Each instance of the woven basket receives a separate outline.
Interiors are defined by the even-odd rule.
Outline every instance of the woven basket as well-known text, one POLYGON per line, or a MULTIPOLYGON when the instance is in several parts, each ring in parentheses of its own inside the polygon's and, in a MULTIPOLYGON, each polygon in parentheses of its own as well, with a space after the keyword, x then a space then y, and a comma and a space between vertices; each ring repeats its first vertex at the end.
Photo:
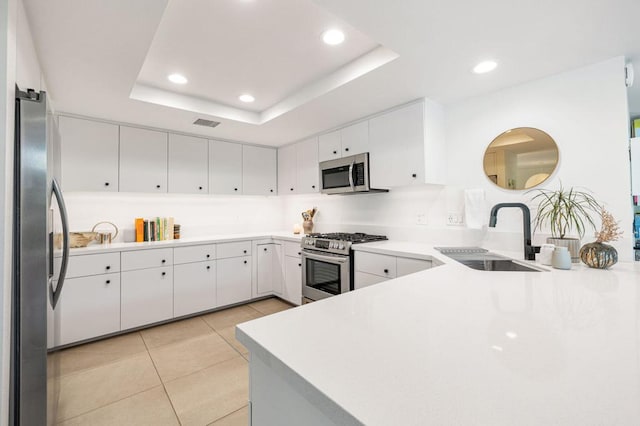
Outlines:
MULTIPOLYGON (((99 233, 97 232, 69 232, 70 244, 70 248, 78 248, 85 247, 93 241, 95 241, 99 233)), ((54 237, 54 242, 57 249, 62 249, 62 233, 57 233, 54 237)))

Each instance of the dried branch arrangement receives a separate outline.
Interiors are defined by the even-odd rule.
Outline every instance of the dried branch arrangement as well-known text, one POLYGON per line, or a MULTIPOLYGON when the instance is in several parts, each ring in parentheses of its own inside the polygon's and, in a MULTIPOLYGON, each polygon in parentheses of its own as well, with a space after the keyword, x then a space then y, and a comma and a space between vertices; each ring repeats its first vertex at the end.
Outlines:
POLYGON ((596 242, 603 243, 617 240, 621 237, 623 233, 620 229, 618 223, 614 218, 611 213, 603 208, 601 211, 602 222, 602 226, 600 231, 595 233, 596 242))

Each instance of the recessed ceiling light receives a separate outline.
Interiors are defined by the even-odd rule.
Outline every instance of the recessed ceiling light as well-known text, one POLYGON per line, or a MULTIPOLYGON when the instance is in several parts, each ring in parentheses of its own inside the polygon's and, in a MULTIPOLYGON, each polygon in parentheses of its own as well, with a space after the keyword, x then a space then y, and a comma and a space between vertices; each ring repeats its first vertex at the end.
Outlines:
POLYGON ((342 43, 345 39, 345 35, 341 30, 335 29, 331 29, 326 31, 322 34, 322 38, 325 43, 329 45, 337 45, 342 43))
POLYGON ((249 94, 242 94, 244 95, 239 96, 239 100, 246 103, 250 103, 255 101, 255 97, 249 94))
POLYGON ((489 72, 493 70, 497 67, 497 63, 493 61, 489 60, 481 62, 474 67, 473 70, 474 73, 480 74, 489 72))
POLYGON ((171 74, 167 77, 170 82, 177 84, 186 84, 188 81, 186 77, 180 74, 174 73, 175 74, 171 74))

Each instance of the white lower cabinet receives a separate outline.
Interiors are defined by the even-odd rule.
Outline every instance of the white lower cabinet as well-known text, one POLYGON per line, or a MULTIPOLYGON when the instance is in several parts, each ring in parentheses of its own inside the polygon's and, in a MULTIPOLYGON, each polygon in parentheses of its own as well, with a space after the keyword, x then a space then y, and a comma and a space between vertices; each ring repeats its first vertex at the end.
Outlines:
POLYGON ((236 257, 221 259, 217 260, 217 300, 218 306, 224 306, 245 301, 250 300, 252 295, 252 256, 244 256, 242 257, 236 257))
POLYGON ((385 281, 431 268, 434 263, 430 260, 402 257, 358 251, 355 254, 355 263, 354 288, 357 289, 365 287, 385 281))
POLYGON ((96 275, 67 279, 64 284, 63 295, 58 306, 60 313, 60 331, 59 340, 55 342, 56 346, 68 344, 120 331, 120 299, 121 293, 119 273, 96 275))
POLYGON ((122 330, 141 326, 173 318, 173 266, 121 272, 121 326, 122 330))
POLYGON ((358 289, 389 280, 389 278, 379 275, 372 274, 359 271, 356 271, 354 275, 354 289, 358 289))
POLYGON ((284 278, 282 256, 282 248, 281 244, 273 243, 257 244, 257 295, 260 296, 274 293, 278 295, 282 295, 283 282, 284 278))
POLYGON ((175 317, 182 316, 211 309, 217 306, 216 299, 216 261, 209 261, 174 265, 173 312, 175 317))
POLYGON ((285 268, 284 266, 285 273, 284 286, 282 296, 282 298, 291 303, 296 305, 300 305, 302 300, 302 267, 300 257, 285 256, 285 268))

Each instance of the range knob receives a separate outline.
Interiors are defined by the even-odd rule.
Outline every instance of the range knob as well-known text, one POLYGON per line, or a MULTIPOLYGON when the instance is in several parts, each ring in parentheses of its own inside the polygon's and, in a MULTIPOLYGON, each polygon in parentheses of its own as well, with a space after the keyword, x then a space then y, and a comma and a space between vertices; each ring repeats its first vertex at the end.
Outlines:
POLYGON ((339 249, 342 250, 345 248, 344 244, 340 243, 342 244, 339 244, 339 249))

